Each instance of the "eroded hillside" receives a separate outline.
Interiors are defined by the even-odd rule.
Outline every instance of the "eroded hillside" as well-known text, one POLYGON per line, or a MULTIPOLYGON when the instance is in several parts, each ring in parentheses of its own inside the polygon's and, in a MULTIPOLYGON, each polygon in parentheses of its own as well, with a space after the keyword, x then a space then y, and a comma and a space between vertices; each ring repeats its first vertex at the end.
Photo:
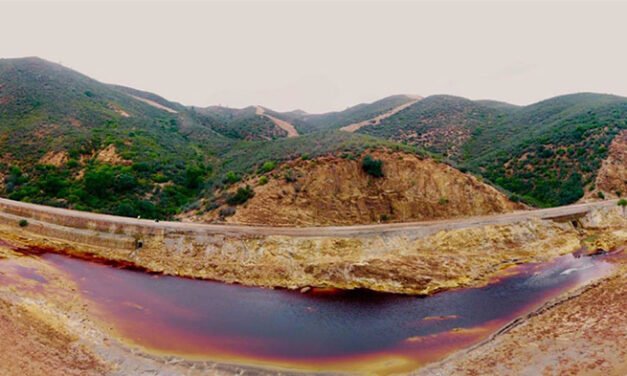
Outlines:
POLYGON ((377 177, 367 174, 362 167, 363 156, 327 156, 309 160, 296 160, 285 164, 262 176, 253 178, 231 187, 228 191, 216 193, 224 199, 224 204, 202 215, 187 215, 185 219, 197 221, 224 221, 234 223, 278 225, 339 225, 428 220, 508 212, 522 207, 512 202, 503 194, 472 176, 433 160, 402 152, 375 151, 371 156, 383 162, 383 177, 377 177), (230 199, 246 186, 254 190, 254 195, 244 204, 229 206, 230 199))
POLYGON ((627 130, 623 130, 620 134, 616 136, 610 145, 609 149, 608 156, 603 162, 593 185, 586 195, 586 198, 594 198, 599 199, 621 197, 627 194, 627 130))

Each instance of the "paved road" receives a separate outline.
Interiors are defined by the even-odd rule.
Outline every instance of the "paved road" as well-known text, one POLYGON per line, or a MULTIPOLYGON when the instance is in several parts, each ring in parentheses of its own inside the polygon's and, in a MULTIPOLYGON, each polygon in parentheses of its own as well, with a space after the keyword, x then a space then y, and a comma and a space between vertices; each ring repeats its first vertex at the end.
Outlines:
POLYGON ((594 208, 617 206, 617 200, 610 200, 544 209, 521 211, 504 214, 470 217, 457 219, 402 223, 342 226, 314 227, 278 227, 237 225, 227 224, 223 225, 177 222, 161 222, 76 211, 19 202, 0 198, 0 213, 16 214, 16 210, 24 217, 41 215, 54 218, 53 223, 62 224, 67 219, 73 219, 72 223, 85 223, 89 221, 96 221, 111 225, 134 226, 166 231, 187 232, 214 234, 218 233, 265 236, 270 235, 281 235, 299 237, 310 237, 314 236, 335 237, 369 236, 389 233, 402 232, 411 233, 415 235, 426 235, 437 231, 481 226, 492 224, 505 224, 518 222, 534 218, 545 219, 551 219, 573 215, 584 214, 594 208))

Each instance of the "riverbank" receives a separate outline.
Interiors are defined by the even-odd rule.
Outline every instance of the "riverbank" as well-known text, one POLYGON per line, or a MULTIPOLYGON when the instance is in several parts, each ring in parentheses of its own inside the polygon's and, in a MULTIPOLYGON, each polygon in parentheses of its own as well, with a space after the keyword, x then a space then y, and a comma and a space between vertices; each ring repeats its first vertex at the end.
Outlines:
MULTIPOLYGON (((178 302, 174 307, 175 320, 162 321, 161 312, 171 311, 167 297, 158 298, 137 292, 149 288, 159 291, 168 291, 178 297, 183 295, 171 286, 166 288, 159 282, 169 278, 121 270, 57 255, 26 257, 4 244, 0 249, 0 306, 9 308, 0 310, 0 332, 7 335, 5 339, 19 344, 0 349, 0 364, 10 364, 11 372, 19 370, 31 375, 70 374, 110 375, 145 374, 159 375, 242 374, 291 374, 305 371, 319 374, 329 367, 335 373, 340 371, 373 374, 405 373, 445 355, 450 346, 462 348, 512 325, 507 323, 516 317, 507 315, 496 321, 488 317, 484 324, 455 322, 472 318, 477 310, 491 316, 495 310, 487 310, 465 298, 461 307, 450 306, 460 315, 416 317, 417 311, 413 307, 404 319, 391 319, 389 328, 399 332, 398 346, 417 347, 415 356, 397 347, 398 356, 384 352, 362 358, 348 357, 346 364, 315 361, 312 368, 298 362, 290 364, 278 359, 263 361, 266 350, 255 356, 241 348, 228 357, 216 349, 201 348, 208 352, 203 356, 188 351, 198 339, 187 339, 165 328, 158 329, 163 323, 192 320, 198 314, 210 321, 225 312, 229 322, 239 315, 242 309, 221 309, 228 299, 193 299, 199 302, 208 302, 212 313, 209 317, 178 302), (434 325, 435 332, 443 330, 444 349, 434 348, 440 337, 423 333, 416 336, 416 330, 425 325, 434 325), (169 346, 180 344, 169 350, 160 349, 140 338, 153 338, 169 346), (100 289, 110 289, 115 297, 102 296, 95 300, 100 289), (35 341, 46 346, 29 346, 30 341, 35 341), (450 330, 440 327, 450 321, 450 330), (434 352, 419 350, 423 345, 434 352), (157 335, 141 335, 142 330, 157 335), (241 350, 244 356, 235 356, 241 350), (124 275, 133 276, 128 281, 124 275), (130 326, 124 324, 128 319, 130 326)), ((251 294, 291 296, 288 309, 281 309, 280 315, 288 315, 292 321, 302 316, 315 321, 321 299, 332 299, 294 292, 248 289, 244 287, 221 285, 220 289, 236 289, 248 297, 233 297, 244 305, 255 304, 251 294), (302 313, 294 316, 298 299, 306 302, 302 313)), ((571 278, 578 287, 590 277, 567 277, 574 273, 588 273, 587 257, 573 263, 568 263, 547 274, 534 267, 525 272, 532 278, 519 286, 540 287, 556 278, 571 278)), ((527 304, 520 314, 516 308, 511 312, 529 317, 543 317, 567 302, 585 295, 587 288, 567 292, 568 299, 554 298, 560 303, 529 313, 527 304)), ((381 322, 379 314, 383 309, 387 316, 407 302, 422 303, 424 299, 391 296, 394 303, 377 299, 374 322, 381 322)), ((228 348, 230 341, 238 342, 246 326, 256 334, 255 320, 245 320, 246 324, 233 332, 234 338, 224 337, 219 342, 228 348)), ((497 287, 516 273, 526 270, 527 264, 504 272, 490 284, 497 287)), ((170 282, 189 284, 208 284, 199 291, 210 290, 212 283, 200 281, 182 280, 170 282)), ((617 278, 617 270, 610 269, 610 276, 592 284, 591 288, 617 278)), ((342 308, 372 311, 364 305, 376 296, 359 303, 342 308)), ((347 319, 323 313, 321 317, 325 322, 333 316, 343 328, 347 319)), ((371 327, 358 324, 362 331, 349 330, 347 334, 360 336, 371 327)), ((613 256, 602 256, 603 263, 607 260, 617 265, 624 260, 613 256)), ((460 289, 456 292, 437 294, 438 298, 467 293, 460 289)), ((258 347, 257 342, 246 340, 246 344, 260 351, 267 346, 258 347)), ((299 342, 308 337, 302 331, 297 331, 299 342)), ((196 334, 201 331, 200 326, 190 324, 196 334)), ((254 309, 256 315, 263 321, 261 311, 254 309)), ((273 338, 281 331, 270 330, 273 338)), ((318 336, 320 328, 308 335, 318 336)), ((502 300, 498 291, 493 297, 502 300)), ((548 288, 549 296, 557 295, 548 288)), ((304 346, 316 346, 305 341, 304 346)), ((604 310, 597 306, 591 309, 604 310)), ((357 341, 360 347, 365 342, 357 341)))
POLYGON ((348 289, 366 289, 384 292, 426 295, 451 288, 480 286, 486 283, 500 271, 515 264, 544 261, 583 248, 594 250, 615 248, 627 239, 627 220, 614 202, 600 203, 487 217, 417 224, 302 229, 204 225, 180 223, 160 223, 32 206, 0 200, 0 236, 20 244, 44 248, 53 252, 96 257, 139 267, 153 272, 255 286, 297 289, 314 287, 348 289), (28 220, 28 226, 19 227, 20 219, 28 220))
POLYGON ((627 254, 624 246, 622 251, 609 258, 616 269, 612 275, 559 298, 536 311, 517 320, 479 345, 456 353, 444 360, 416 372, 416 376, 473 375, 527 375, 552 374, 620 376, 627 374, 627 323, 624 319, 627 315, 627 254))

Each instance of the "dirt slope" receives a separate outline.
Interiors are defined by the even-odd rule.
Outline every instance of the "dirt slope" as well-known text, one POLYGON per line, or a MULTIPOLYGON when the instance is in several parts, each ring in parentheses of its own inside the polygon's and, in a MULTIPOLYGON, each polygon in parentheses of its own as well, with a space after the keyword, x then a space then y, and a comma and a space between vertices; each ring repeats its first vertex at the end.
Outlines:
POLYGON ((381 123, 381 121, 396 114, 401 111, 411 106, 423 98, 419 96, 415 96, 413 100, 401 105, 394 108, 389 111, 370 119, 348 125, 339 129, 343 131, 350 132, 355 132, 361 128, 368 125, 377 125, 381 123))
POLYGON ((266 114, 264 109, 258 105, 256 108, 256 114, 260 116, 264 116, 271 120, 278 127, 282 129, 287 132, 287 137, 297 137, 299 136, 298 132, 293 125, 283 120, 277 118, 273 116, 266 114))
MULTIPOLYGON (((405 153, 379 151, 371 154, 383 162, 384 177, 378 178, 367 175, 361 168, 361 156, 353 160, 330 156, 306 161, 300 160, 291 162, 268 174, 268 184, 259 185, 259 177, 240 184, 253 186, 256 194, 246 204, 236 207, 235 214, 224 219, 231 223, 278 225, 346 225, 385 222, 398 222, 439 219, 508 212, 521 207, 508 200, 506 196, 475 178, 444 164, 405 153)), ((191 220, 217 221, 228 205, 224 205, 197 218, 191 220)), ((226 197, 239 187, 235 186, 228 192, 221 193, 226 197)))
POLYGON ((595 180, 595 189, 586 193, 584 200, 592 198, 599 199, 599 192, 603 192, 603 197, 608 198, 616 198, 619 194, 623 196, 627 196, 627 130, 624 130, 615 137, 610 145, 609 150, 608 157, 604 160, 595 180))

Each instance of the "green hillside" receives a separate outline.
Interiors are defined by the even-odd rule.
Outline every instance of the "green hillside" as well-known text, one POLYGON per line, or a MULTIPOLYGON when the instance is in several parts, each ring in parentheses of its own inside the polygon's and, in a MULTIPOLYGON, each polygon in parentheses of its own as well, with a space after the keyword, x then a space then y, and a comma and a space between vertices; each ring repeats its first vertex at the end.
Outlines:
POLYGON ((446 96, 436 96, 428 97, 387 119, 377 126, 363 127, 359 132, 419 146, 447 157, 452 163, 482 175, 498 186, 515 193, 529 203, 538 206, 553 206, 573 203, 583 196, 585 187, 590 187, 602 162, 607 156, 607 148, 620 129, 627 128, 627 98, 601 94, 582 93, 557 97, 528 106, 520 107, 493 101, 472 101, 462 98, 446 96))
POLYGON ((301 134, 310 133, 325 130, 337 129, 350 124, 370 119, 374 117, 413 100, 411 97, 404 95, 397 95, 387 97, 372 103, 365 103, 356 105, 348 108, 342 111, 332 112, 321 114, 308 114, 298 111, 288 113, 268 112, 272 115, 292 123, 301 134))
POLYGON ((474 170, 479 172, 495 183, 521 196, 531 203, 538 206, 552 206, 569 204, 582 197, 586 188, 591 188, 601 163, 607 156, 608 146, 621 129, 627 129, 627 98, 594 94, 577 94, 552 99, 525 107, 514 113, 508 121, 472 139, 466 146, 467 165, 474 170), (495 145, 491 148, 479 147, 487 142, 491 142, 495 145))
POLYGON ((162 102, 178 112, 173 113, 156 108, 130 96, 125 89, 100 83, 76 72, 37 58, 0 60, 0 138, 2 154, 1 174, 5 176, 3 195, 18 200, 126 215, 169 216, 182 206, 194 199, 202 187, 201 182, 211 176, 212 162, 221 149, 227 147, 230 141, 195 120, 183 106, 168 102, 162 102), (109 164, 98 161, 97 154, 111 145, 114 146, 122 163, 109 164), (52 165, 44 163, 44 156, 51 152, 58 154, 58 161, 52 165))
POLYGON ((504 114, 497 109, 484 106, 464 98, 444 95, 437 95, 428 97, 384 120, 379 125, 362 127, 359 132, 416 145, 420 145, 434 152, 456 159, 460 157, 462 147, 477 129, 486 124, 496 124, 504 114))
POLYGON ((376 124, 363 127, 356 134, 339 131, 343 126, 371 118, 413 100, 403 95, 388 97, 370 104, 359 104, 344 111, 313 115, 298 111, 281 113, 264 108, 265 114, 290 122, 298 129, 300 136, 291 138, 268 117, 259 113, 256 107, 233 109, 218 106, 204 108, 188 107, 140 90, 101 83, 74 71, 38 58, 0 59, 0 195, 18 200, 99 212, 154 218, 171 218, 183 210, 196 206, 200 198, 211 198, 215 188, 229 184, 281 162, 296 158, 311 158, 331 152, 350 159, 369 148, 403 149, 413 152, 425 150, 455 166, 471 171, 533 205, 550 206, 572 203, 579 199, 592 185, 610 143, 619 131, 627 128, 627 98, 588 93, 563 96, 521 107, 495 101, 473 101, 458 97, 441 95, 425 98, 376 124))
POLYGON ((276 126, 273 121, 266 117, 257 114, 255 107, 251 106, 241 109, 235 109, 224 107, 214 106, 205 108, 192 108, 198 121, 219 133, 227 137, 251 141, 254 140, 268 140, 286 137, 287 132, 276 126))
POLYGON ((254 107, 236 110, 219 107, 191 108, 167 100, 155 94, 120 86, 104 84, 74 71, 38 58, 0 59, 0 188, 2 196, 24 201, 91 211, 152 218, 170 218, 205 195, 211 196, 212 188, 228 182, 227 175, 240 177, 256 171, 263 163, 271 160, 277 162, 292 158, 338 151, 363 150, 367 145, 393 145, 387 141, 364 136, 333 132, 290 139, 266 117, 257 115, 254 107))

